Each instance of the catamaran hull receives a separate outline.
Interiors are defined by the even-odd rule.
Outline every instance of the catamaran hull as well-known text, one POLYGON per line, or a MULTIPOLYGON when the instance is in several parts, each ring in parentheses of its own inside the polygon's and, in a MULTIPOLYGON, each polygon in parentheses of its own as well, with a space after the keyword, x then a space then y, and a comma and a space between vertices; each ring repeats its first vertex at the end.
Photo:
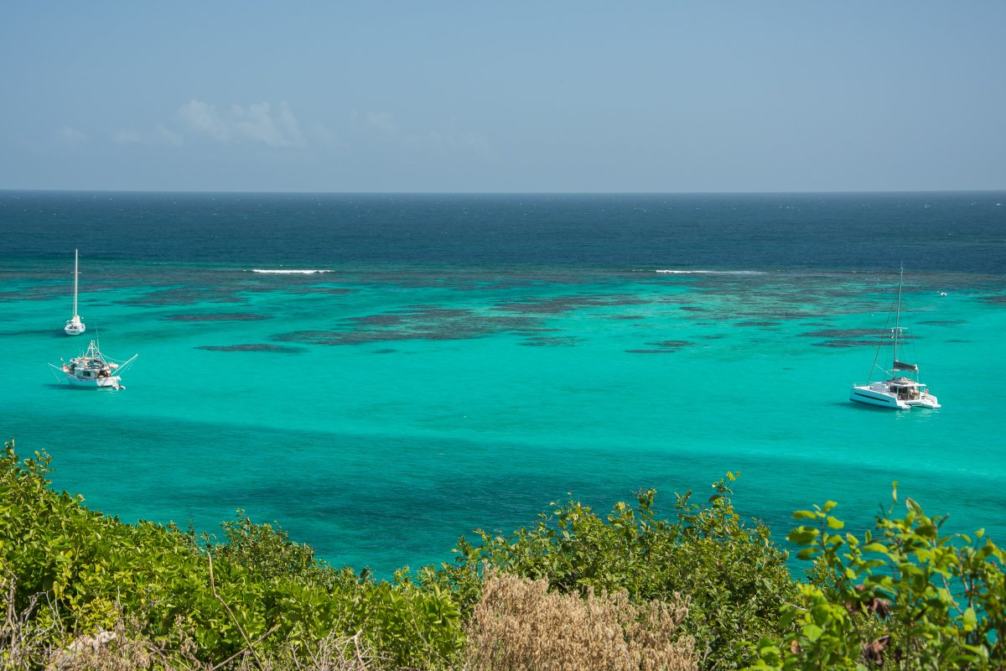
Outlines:
POLYGON ((908 410, 914 407, 929 409, 937 409, 941 407, 936 396, 926 393, 917 398, 899 399, 896 394, 876 389, 869 386, 853 386, 850 395, 850 400, 858 403, 897 410, 908 410))
POLYGON ((64 381, 68 384, 75 386, 87 387, 99 389, 107 389, 118 390, 124 388, 121 384, 121 379, 117 376, 94 379, 81 379, 73 375, 65 374, 64 381))
POLYGON ((866 387, 854 386, 851 391, 850 396, 851 401, 868 405, 896 410, 907 410, 911 408, 909 404, 896 398, 894 395, 875 391, 866 387))

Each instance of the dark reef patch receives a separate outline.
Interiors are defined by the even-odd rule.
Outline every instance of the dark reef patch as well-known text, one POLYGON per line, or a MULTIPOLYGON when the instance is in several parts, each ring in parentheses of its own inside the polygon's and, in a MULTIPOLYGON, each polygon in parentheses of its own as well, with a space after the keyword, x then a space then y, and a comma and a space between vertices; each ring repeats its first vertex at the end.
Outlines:
POLYGON ((191 322, 237 321, 253 321, 269 319, 269 316, 253 313, 206 313, 202 314, 179 314, 164 316, 164 320, 191 322))
POLYGON ((678 349, 692 345, 691 341, 679 340, 663 340, 665 341, 650 342, 646 344, 664 349, 678 349))
POLYGON ((625 352, 635 354, 661 354, 672 353, 684 348, 692 345, 692 342, 683 340, 666 340, 646 343, 650 348, 627 349, 625 352))
POLYGON ((283 333, 272 336, 275 340, 327 345, 351 345, 412 340, 466 340, 504 332, 538 332, 538 319, 523 316, 487 314, 468 309, 444 308, 435 306, 419 305, 388 313, 343 319, 341 326, 331 330, 308 330, 283 333))
POLYGON ((1006 305, 1006 295, 995 295, 991 296, 985 296, 980 298, 983 302, 991 304, 1000 305, 1006 305))
POLYGON ((776 327, 780 324, 774 321, 760 320, 744 320, 735 323, 736 326, 745 327, 776 327))
POLYGON ((834 339, 813 343, 814 346, 818 347, 841 348, 866 347, 875 347, 879 344, 877 340, 871 340, 847 338, 845 339, 834 339))
POLYGON ((250 344, 224 345, 219 346, 211 345, 205 345, 194 347, 198 349, 210 351, 229 352, 261 352, 284 353, 295 353, 304 352, 303 348, 277 345, 260 343, 250 344))
POLYGON ((493 307, 494 310, 526 314, 561 314, 577 309, 599 307, 614 307, 646 304, 649 302, 633 295, 618 294, 616 295, 578 295, 536 299, 529 299, 499 303, 493 307))
POLYGON ((574 346, 575 346, 580 339, 574 336, 533 336, 524 340, 521 344, 522 346, 537 347, 574 346))
POLYGON ((152 307, 176 305, 185 305, 203 302, 210 303, 239 303, 245 300, 233 289, 185 286, 163 289, 149 292, 137 297, 119 301, 120 304, 135 306, 152 307))
MULTIPOLYGON (((838 339, 858 339, 866 337, 873 337, 878 339, 869 342, 876 344, 878 340, 891 338, 892 331, 888 329, 864 329, 824 329, 806 332, 799 334, 802 337, 838 339)), ((902 333, 901 340, 915 339, 917 337, 902 333)))
POLYGON ((921 325, 946 326, 949 326, 966 324, 968 320, 960 319, 937 319, 933 320, 925 320, 916 322, 921 325))

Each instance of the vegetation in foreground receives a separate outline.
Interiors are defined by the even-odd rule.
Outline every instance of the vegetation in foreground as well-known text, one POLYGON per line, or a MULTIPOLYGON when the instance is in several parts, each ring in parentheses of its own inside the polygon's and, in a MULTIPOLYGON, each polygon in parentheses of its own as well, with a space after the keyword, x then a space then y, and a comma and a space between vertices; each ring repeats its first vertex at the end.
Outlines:
POLYGON ((809 568, 807 580, 795 580, 787 570, 787 553, 774 544, 765 525, 742 519, 732 507, 729 474, 700 505, 687 495, 677 496, 672 516, 657 515, 652 491, 642 492, 634 504, 619 503, 603 518, 577 501, 555 506, 532 526, 503 539, 478 531, 474 540, 459 540, 456 562, 380 580, 316 561, 310 548, 290 541, 283 532, 241 517, 224 525, 225 542, 214 543, 174 527, 142 522, 132 526, 87 509, 80 498, 53 491, 47 479, 49 460, 43 453, 21 460, 8 442, 0 464, 0 666, 4 669, 124 670, 139 669, 471 670, 479 671, 800 669, 1006 669, 1006 587, 1003 551, 982 533, 949 535, 940 530, 946 519, 927 516, 916 502, 906 498, 901 515, 897 498, 871 531, 858 535, 845 532, 832 501, 794 514, 800 524, 788 536, 809 568))

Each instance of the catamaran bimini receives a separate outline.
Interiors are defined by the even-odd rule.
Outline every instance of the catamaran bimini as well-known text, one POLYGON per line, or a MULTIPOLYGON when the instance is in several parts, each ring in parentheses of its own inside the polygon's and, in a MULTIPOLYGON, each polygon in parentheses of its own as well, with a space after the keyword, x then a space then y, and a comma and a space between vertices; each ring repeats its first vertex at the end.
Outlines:
POLYGON ((50 364, 53 369, 63 374, 63 380, 69 384, 75 385, 117 390, 126 388, 121 383, 120 373, 139 356, 136 354, 121 364, 110 360, 101 353, 96 340, 91 340, 87 349, 82 355, 73 358, 68 362, 61 361, 60 365, 50 364))
POLYGON ((78 279, 79 273, 78 252, 75 248, 74 290, 73 293, 73 313, 71 319, 67 320, 63 329, 67 335, 79 335, 85 333, 86 327, 78 313, 78 279))
MULTIPOLYGON (((936 396, 929 392, 927 386, 918 380, 918 364, 898 361, 898 343, 903 330, 900 324, 900 317, 903 281, 903 267, 899 282, 896 323, 892 333, 893 358, 892 369, 884 372, 891 377, 885 380, 872 382, 864 385, 854 385, 851 390, 850 399, 855 402, 886 408, 904 410, 919 407, 934 409, 941 407, 936 396), (915 373, 915 379, 902 375, 898 375, 899 372, 915 373)), ((876 354, 873 367, 877 367, 876 361, 879 354, 880 344, 876 354)))

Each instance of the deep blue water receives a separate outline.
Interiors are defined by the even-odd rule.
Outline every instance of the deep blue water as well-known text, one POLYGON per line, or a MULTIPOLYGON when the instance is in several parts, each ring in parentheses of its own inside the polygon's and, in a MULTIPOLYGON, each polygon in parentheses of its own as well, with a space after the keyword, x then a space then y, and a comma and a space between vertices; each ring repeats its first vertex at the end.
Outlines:
POLYGON ((491 266, 518 265, 629 269, 634 268, 808 269, 882 270, 903 263, 918 270, 1000 274, 1006 271, 1006 192, 942 193, 712 195, 385 195, 0 192, 0 259, 60 259, 74 246, 86 248, 89 259, 164 262, 265 264, 426 264, 456 266, 491 266))

